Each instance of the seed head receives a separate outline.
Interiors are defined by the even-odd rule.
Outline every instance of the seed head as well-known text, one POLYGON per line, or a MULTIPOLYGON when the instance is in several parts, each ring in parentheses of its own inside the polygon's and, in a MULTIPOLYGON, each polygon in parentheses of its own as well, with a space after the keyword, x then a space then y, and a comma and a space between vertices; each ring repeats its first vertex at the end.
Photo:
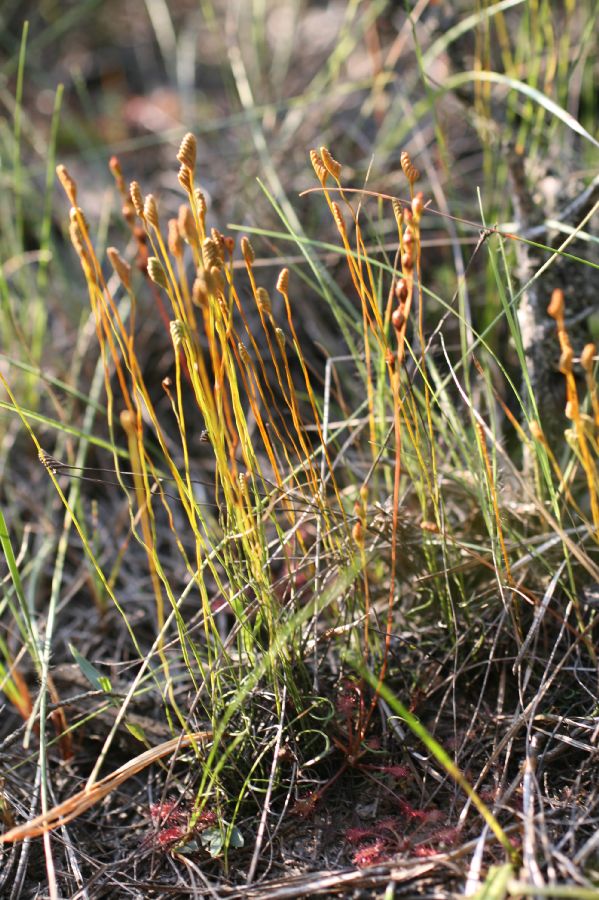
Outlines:
POLYGON ((115 180, 119 192, 124 196, 126 193, 126 188, 119 160, 116 156, 112 156, 109 162, 109 168, 115 180))
POLYGON ((244 363, 247 364, 250 362, 250 357, 248 352, 244 344, 240 341, 238 344, 238 350, 241 358, 244 363))
POLYGON ((118 157, 114 154, 109 161, 109 168, 111 172, 116 179, 122 178, 122 171, 118 157))
POLYGON ((399 309, 395 309, 392 314, 391 318, 392 324, 394 328, 397 332, 401 331, 405 323, 405 316, 403 312, 399 309))
POLYGON ((186 329, 184 324, 180 319, 171 320, 169 327, 172 341, 175 348, 177 350, 184 338, 186 329))
POLYGON ((279 274, 276 286, 276 289, 282 294, 286 296, 288 292, 289 278, 289 272, 288 268, 283 268, 279 274))
POLYGON ((550 303, 547 310, 548 315, 555 319, 557 321, 563 318, 565 305, 564 300, 564 294, 562 290, 557 288, 553 291, 550 303))
POLYGON ((196 163, 197 147, 197 142, 195 137, 192 133, 188 132, 183 138, 177 155, 177 159, 181 165, 185 166, 189 169, 193 171, 196 163))
POLYGON ((131 267, 121 256, 117 248, 113 247, 109 247, 107 250, 107 255, 114 270, 124 287, 129 291, 131 284, 131 267))
POLYGON ((132 203, 136 213, 140 218, 144 219, 144 207, 143 198, 140 186, 137 181, 132 181, 130 185, 130 195, 132 203))
POLYGON ((206 199, 203 193, 199 189, 195 189, 195 196, 197 208, 197 214, 201 224, 202 229, 205 231, 205 227, 207 208, 207 204, 206 199))
POLYGON ((59 474, 59 470, 62 468, 62 464, 55 458, 44 450, 40 449, 38 453, 38 459, 48 471, 55 475, 59 474))
POLYGON ((272 306, 270 297, 267 290, 263 287, 258 287, 256 292, 257 306, 261 313, 269 315, 272 313, 272 306))
POLYGON ((77 200, 77 188, 76 184, 68 172, 65 166, 61 164, 56 167, 56 174, 70 202, 74 206, 76 206, 77 200))
POLYGON ((80 227, 78 221, 72 217, 69 227, 69 233, 72 244, 79 257, 86 279, 93 282, 97 282, 97 275, 95 266, 94 266, 86 245, 85 245, 80 227))
POLYGON ((333 217, 339 231, 342 236, 346 236, 346 232, 347 234, 345 223, 339 206, 334 200, 331 205, 332 209, 333 217))
POLYGON ((123 177, 119 159, 115 154, 109 159, 109 168, 115 180, 119 180, 123 177))
POLYGON ((395 295, 398 301, 402 304, 407 300, 408 292, 408 288, 405 279, 401 278, 397 282, 395 288, 395 295))
POLYGON ((156 201, 152 194, 148 194, 145 199, 144 206, 144 217, 147 222, 155 228, 158 229, 159 225, 158 213, 156 201))
POLYGON ((75 249, 79 256, 83 255, 85 250, 79 226, 77 222, 72 220, 69 226, 69 233, 71 241, 75 249))
POLYGON ((241 240, 241 249, 246 265, 251 266, 255 259, 255 254, 251 242, 247 236, 243 236, 241 240))
POLYGON ((198 208, 198 212, 201 219, 204 221, 207 209, 207 204, 205 196, 199 188, 195 188, 194 194, 195 200, 198 208))
POLYGON ((136 417, 132 410, 126 409, 121 411, 120 418, 121 426, 128 435, 135 434, 137 430, 136 423, 136 417))
POLYGON ((313 167, 318 178, 322 185, 324 186, 328 176, 328 172, 318 151, 314 150, 310 150, 310 157, 313 167))
POLYGON ((400 161, 403 172, 410 184, 413 185, 420 177, 420 172, 413 164, 407 151, 403 151, 400 157, 400 161))
POLYGON ((418 192, 413 198, 411 206, 414 219, 417 223, 420 221, 424 207, 424 200, 422 192, 418 192))
POLYGON ((181 186, 189 193, 191 192, 192 188, 192 172, 190 168, 185 165, 182 165, 179 170, 178 175, 178 180, 181 186))
POLYGON ((89 226, 87 220, 83 211, 80 207, 71 207, 69 214, 70 222, 77 224, 79 228, 83 227, 86 231, 89 231, 89 226))
POLYGON ((159 259, 155 257, 149 257, 147 264, 147 271, 149 276, 152 281, 165 289, 168 289, 168 283, 165 271, 159 259))
POLYGON ((355 543, 361 546, 364 541, 364 535, 362 523, 359 519, 354 523, 352 530, 352 537, 355 543))
POLYGON ((202 244, 202 256, 205 268, 209 269, 213 267, 220 268, 222 262, 218 246, 215 240, 211 237, 206 237, 202 244))
POLYGON ((567 346, 564 347, 560 356, 559 367, 560 372, 566 375, 572 372, 572 366, 574 355, 573 347, 567 346))
POLYGON ((327 171, 337 182, 341 173, 341 164, 333 158, 329 151, 326 147, 322 146, 320 149, 320 154, 322 162, 327 171))
POLYGON ((215 242, 221 262, 224 262, 225 248, 225 237, 218 229, 213 227, 210 232, 212 240, 215 242))
POLYGON ((275 334, 278 345, 281 353, 283 353, 285 346, 286 341, 284 332, 281 328, 277 327, 275 330, 275 334))
POLYGON ((592 372, 594 364, 594 358, 596 354, 596 346, 592 343, 588 343, 581 352, 580 361, 583 368, 589 375, 592 372))

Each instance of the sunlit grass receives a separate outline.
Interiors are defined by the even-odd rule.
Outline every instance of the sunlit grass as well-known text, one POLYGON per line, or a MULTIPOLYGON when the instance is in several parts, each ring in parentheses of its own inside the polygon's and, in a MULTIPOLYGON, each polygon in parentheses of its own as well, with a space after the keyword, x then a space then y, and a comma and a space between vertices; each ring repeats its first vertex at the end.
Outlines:
MULTIPOLYGON (((6 836, 7 842, 43 833, 49 890, 59 896, 50 831, 85 813, 151 764, 171 756, 178 769, 157 769, 162 797, 152 818, 160 850, 182 857, 204 847, 227 868, 245 842, 257 841, 247 869, 253 879, 273 809, 292 823, 342 799, 346 785, 375 785, 381 804, 404 803, 405 843, 378 813, 353 862, 383 862, 393 853, 432 855, 444 839, 486 842, 489 862, 508 865, 488 872, 506 890, 532 840, 511 800, 512 752, 524 768, 534 766, 527 737, 556 715, 591 723, 597 702, 576 688, 575 666, 588 673, 596 665, 594 605, 585 592, 599 577, 598 400, 595 347, 589 342, 576 359, 562 293, 554 292, 551 307, 564 384, 564 441, 552 443, 543 432, 543 399, 532 392, 516 307, 527 285, 517 286, 513 268, 514 228, 485 228, 498 208, 509 219, 509 191, 494 199, 505 163, 500 145, 484 144, 479 197, 445 197, 430 160, 433 145, 415 137, 444 94, 472 89, 472 116, 491 130, 496 91, 504 91, 515 138, 535 155, 544 143, 543 131, 572 134, 595 147, 589 124, 572 116, 566 98, 568 37, 550 41, 542 61, 538 23, 551 24, 546 5, 531 4, 512 33, 503 15, 519 3, 505 2, 478 11, 416 54, 420 77, 461 35, 475 31, 475 65, 411 97, 406 116, 381 120, 379 157, 367 178, 377 178, 383 159, 402 160, 391 190, 379 191, 323 146, 309 154, 317 180, 309 203, 320 210, 315 234, 302 225, 302 203, 287 195, 252 94, 252 64, 229 48, 229 64, 265 179, 260 188, 280 222, 216 228, 207 198, 208 165, 188 132, 177 151, 180 209, 167 220, 157 181, 126 182, 119 158, 111 157, 113 204, 123 212, 106 254, 98 209, 84 209, 82 184, 61 164, 57 175, 68 199, 70 251, 80 262, 75 293, 86 287, 90 318, 82 330, 69 377, 47 371, 45 295, 53 273, 49 179, 34 261, 26 248, 27 168, 21 159, 25 31, 19 61, 11 145, 13 194, 5 201, 3 301, 2 414, 12 430, 4 446, 34 447, 48 476, 37 506, 35 557, 18 511, 20 486, 10 473, 0 498, 0 542, 7 572, 0 608, 0 689, 23 728, 26 756, 10 765, 10 775, 37 762, 42 813, 6 836), (108 709, 113 715, 80 791, 62 791, 63 803, 54 803, 54 761, 77 766, 78 743, 108 709), (80 718, 63 702, 52 675, 64 642, 94 693, 92 709, 80 718), (316 363, 305 324, 326 306, 346 354, 316 363), (432 229, 455 238, 456 277, 449 297, 441 287, 432 229), (83 596, 99 640, 60 631, 66 603, 83 596), (472 266, 485 267, 471 288, 493 296, 481 315, 468 302, 472 266), (112 762, 123 728, 139 746, 124 766, 112 762), (272 278, 261 264, 270 251, 294 258, 272 278), (159 339, 159 367, 144 344, 149 322, 159 339), (538 54, 526 64, 519 31, 535 39, 538 54), (454 837, 440 837, 432 824, 440 806, 454 837), (166 794, 172 783, 183 798, 184 814, 174 814, 166 794), (491 35, 497 36, 503 71, 492 71, 491 35), (138 700, 153 697, 152 719, 137 716, 138 700), (386 777, 409 765, 401 790, 386 777), (398 135, 410 143, 410 153, 389 150, 398 135), (467 748, 473 734, 485 750, 467 748)), ((550 265, 575 261, 592 276, 593 260, 534 241, 550 265)), ((47 166, 53 163, 62 92, 57 92, 47 166)), ((391 69, 380 67, 373 96, 379 109, 391 69)), ((440 162, 449 158, 442 124, 433 121, 440 162)), ((351 4, 343 45, 351 49, 357 4, 351 4)), ((339 48, 322 83, 343 63, 339 48)), ((252 37, 258 50, 266 38, 258 27, 252 37)), ((372 29, 378 7, 359 26, 372 29)))

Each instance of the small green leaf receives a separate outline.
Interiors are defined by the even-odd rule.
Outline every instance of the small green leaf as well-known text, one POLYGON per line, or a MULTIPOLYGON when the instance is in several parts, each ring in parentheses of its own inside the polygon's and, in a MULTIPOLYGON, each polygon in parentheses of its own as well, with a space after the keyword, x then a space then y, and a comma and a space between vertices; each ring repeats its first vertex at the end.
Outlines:
POLYGON ((190 855, 198 852, 199 846, 196 840, 192 839, 176 847, 174 852, 175 852, 179 855, 190 855))
POLYGON ((202 845, 213 858, 219 856, 222 851, 224 844, 224 837, 221 831, 218 827, 214 827, 205 830, 200 837, 202 845))
POLYGON ((230 833, 229 846, 233 848, 242 848, 244 845, 244 839, 242 834, 240 830, 235 826, 233 826, 230 833))
POLYGON ((147 746, 148 744, 144 729, 140 726, 131 722, 125 721, 125 725, 128 731, 138 740, 143 743, 147 746))
POLYGON ((94 665, 89 662, 86 658, 82 656, 73 644, 69 644, 69 648, 72 655, 84 676, 95 689, 107 693, 111 692, 112 688, 111 682, 107 677, 102 675, 94 665))

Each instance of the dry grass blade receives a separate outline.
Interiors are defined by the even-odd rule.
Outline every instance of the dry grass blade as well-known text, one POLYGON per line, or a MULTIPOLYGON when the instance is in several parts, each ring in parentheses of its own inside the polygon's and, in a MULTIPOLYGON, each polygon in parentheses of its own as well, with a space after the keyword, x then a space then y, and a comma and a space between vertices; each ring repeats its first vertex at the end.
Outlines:
POLYGON ((232 893, 233 898, 241 896, 258 900, 267 897, 271 900, 289 900, 308 896, 323 895, 327 892, 337 892, 351 888, 367 890, 385 887, 390 883, 394 885, 405 884, 432 873, 439 864, 439 860, 398 867, 384 863, 364 869, 337 871, 338 872, 320 871, 270 882, 255 888, 244 888, 244 894, 232 893))
POLYGON ((197 741, 205 741, 212 736, 210 731, 203 731, 170 740, 148 750, 129 761, 90 787, 82 790, 56 806, 21 826, 14 827, 0 837, 0 843, 8 843, 42 835, 73 820, 113 791, 130 778, 154 762, 167 756, 173 751, 197 741))

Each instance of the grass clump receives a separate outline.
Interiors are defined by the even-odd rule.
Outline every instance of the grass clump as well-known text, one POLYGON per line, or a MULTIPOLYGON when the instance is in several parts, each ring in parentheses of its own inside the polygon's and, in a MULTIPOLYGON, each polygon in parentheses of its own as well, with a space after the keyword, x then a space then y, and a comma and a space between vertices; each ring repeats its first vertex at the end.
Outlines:
MULTIPOLYGON (((594 665, 593 618, 581 592, 581 573, 596 571, 596 442, 574 378, 561 294, 552 299, 568 396, 570 458, 564 471, 533 419, 534 443, 510 416, 533 458, 534 479, 525 479, 504 452, 493 429, 494 389, 474 354, 478 374, 459 381, 470 361, 443 348, 445 375, 424 335, 425 278, 420 226, 428 204, 414 186, 420 176, 407 153, 401 157, 410 197, 391 201, 399 235, 396 261, 382 264, 366 247, 359 214, 341 182, 341 167, 324 147, 310 157, 339 233, 362 317, 363 357, 352 362, 366 392, 339 383, 322 397, 315 386, 293 321, 298 313, 287 268, 277 279, 278 304, 258 282, 250 239, 240 240, 247 287, 240 289, 234 240, 207 225, 202 191, 195 183, 195 139, 188 133, 180 144, 178 179, 187 199, 163 232, 157 201, 134 181, 127 191, 118 160, 110 162, 134 249, 131 264, 114 246, 106 251, 115 275, 109 279, 95 252, 87 219, 77 204, 77 185, 62 165, 57 172, 71 206, 69 233, 85 277, 102 361, 110 464, 99 469, 60 461, 33 442, 80 538, 98 587, 97 622, 118 611, 136 661, 125 699, 115 700, 112 683, 73 648, 81 671, 115 708, 114 720, 83 791, 5 835, 8 841, 64 825, 151 763, 188 745, 195 759, 182 777, 166 773, 165 787, 179 782, 184 812, 154 806, 155 848, 188 853, 201 845, 226 861, 242 843, 252 809, 262 814, 250 871, 256 873, 267 822, 283 799, 288 814, 310 819, 348 778, 365 780, 382 811, 370 826, 346 829, 358 865, 380 862, 399 852, 427 855, 473 834, 473 816, 450 814, 451 781, 469 797, 513 863, 519 855, 506 802, 492 812, 485 795, 501 797, 502 776, 491 790, 492 754, 472 785, 459 764, 472 737, 488 742, 488 725, 479 721, 483 707, 496 728, 502 713, 489 711, 489 693, 503 706, 518 697, 510 741, 557 713, 537 712, 544 696, 559 704, 553 682, 571 657, 594 665), (97 551, 82 507, 63 492, 69 477, 110 471, 127 501, 130 525, 109 569, 97 551), (167 318, 172 374, 156 384, 136 331, 149 297, 167 318), (149 749, 98 781, 122 725, 149 749), (156 698, 155 721, 163 722, 173 737, 157 745, 129 710, 143 692, 156 698), (134 555, 138 588, 146 594, 144 622, 137 622, 122 594, 126 553, 134 555), (454 710, 453 759, 436 736, 449 697, 454 710), (432 809, 415 787, 435 767, 442 792, 432 809), (537 646, 549 643, 560 659, 553 671, 538 666, 537 646), (405 751, 418 739, 430 755, 422 775, 405 751), (331 407, 344 408, 359 403, 354 413, 332 428, 331 407), (564 554, 557 576, 543 585, 556 548, 564 554), (554 537, 539 543, 533 522, 552 523, 554 537), (579 470, 589 491, 591 519, 581 509, 579 470), (441 708, 425 727, 420 717, 435 695, 441 708), (566 616, 551 604, 559 592, 568 606, 566 616), (199 495, 197 447, 205 446, 199 495)), ((35 714, 17 664, 4 677, 5 694, 28 721, 35 714)), ((84 721, 71 723, 57 698, 58 731, 65 759, 74 755, 70 736, 84 721)), ((595 411, 594 349, 588 346, 583 359, 590 410, 595 411)), ((47 658, 36 659, 42 679, 51 680, 47 658)), ((26 622, 27 604, 21 598, 19 618, 26 622)))
MULTIPOLYGON (((11 722, 3 740, 2 845, 10 869, 24 838, 41 837, 48 894, 83 890, 100 872, 98 836, 115 830, 123 847, 115 870, 129 891, 142 881, 157 891, 227 891, 234 897, 287 890, 289 896, 357 888, 375 893, 406 878, 421 878, 419 889, 441 890, 450 869, 455 889, 498 896, 596 896, 597 575, 599 528, 596 351, 590 340, 580 347, 568 308, 570 283, 554 289, 542 312, 551 320, 546 352, 561 386, 557 439, 544 430, 548 402, 528 375, 530 341, 515 310, 535 279, 517 286, 511 272, 517 229, 479 227, 470 262, 487 259, 495 316, 472 317, 463 295, 469 262, 452 298, 440 293, 427 229, 447 216, 433 208, 415 153, 401 152, 402 196, 383 194, 352 182, 326 145, 309 153, 317 183, 312 200, 328 209, 347 271, 332 278, 318 257, 332 245, 298 233, 286 207, 270 196, 286 234, 256 228, 239 239, 212 226, 196 138, 188 132, 176 153, 180 204, 167 217, 168 197, 145 192, 143 174, 128 184, 116 155, 109 166, 121 211, 118 246, 107 246, 83 203, 81 185, 62 164, 56 171, 70 205, 68 232, 87 290, 91 315, 87 352, 77 351, 89 387, 51 383, 69 399, 38 411, 27 380, 34 365, 0 374, 24 459, 33 447, 52 486, 40 516, 41 552, 52 559, 51 577, 14 542, 17 531, 0 511, 0 540, 7 565, 1 611, 0 680, 11 722), (306 340, 310 290, 331 313, 348 352, 320 363, 306 340), (311 268, 283 266, 273 279, 263 275, 255 247, 263 238, 294 241, 311 268), (376 235, 383 221, 395 228, 392 255, 376 235), (48 598, 43 621, 32 599, 40 582, 48 598), (29 778, 40 791, 27 809, 22 784, 29 778), (295 865, 293 876, 273 881, 272 868, 295 865)), ((535 239, 534 251, 589 278, 593 261, 535 239)), ((488 115, 488 83, 481 74, 475 81, 477 116, 488 115)), ((0 495, 0 508, 12 498, 10 485, 0 495)), ((524 92, 533 117, 536 92, 524 92)))

